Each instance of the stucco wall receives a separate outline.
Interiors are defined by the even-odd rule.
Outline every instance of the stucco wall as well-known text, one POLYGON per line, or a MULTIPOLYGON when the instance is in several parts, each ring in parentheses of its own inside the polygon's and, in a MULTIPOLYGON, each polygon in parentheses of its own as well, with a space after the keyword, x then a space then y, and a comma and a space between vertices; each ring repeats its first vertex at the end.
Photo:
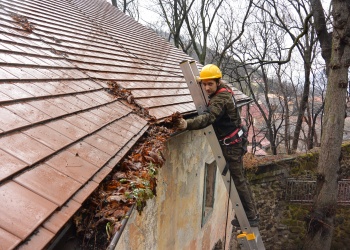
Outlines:
MULTIPOLYGON (((203 198, 204 172, 205 163, 210 163, 215 160, 205 137, 201 131, 188 131, 170 139, 167 144, 167 148, 164 153, 166 159, 166 163, 159 172, 158 179, 157 196, 148 202, 147 205, 140 216, 135 210, 130 217, 128 222, 117 245, 116 249, 120 250, 177 249, 188 249, 192 250, 213 249, 216 244, 220 239, 223 243, 225 236, 226 216, 228 197, 221 175, 217 172, 216 176, 215 199, 213 211, 206 222, 203 227, 201 226, 203 198)), ((229 213, 226 240, 227 247, 230 240, 232 228, 230 222, 235 214, 230 206, 229 213)))

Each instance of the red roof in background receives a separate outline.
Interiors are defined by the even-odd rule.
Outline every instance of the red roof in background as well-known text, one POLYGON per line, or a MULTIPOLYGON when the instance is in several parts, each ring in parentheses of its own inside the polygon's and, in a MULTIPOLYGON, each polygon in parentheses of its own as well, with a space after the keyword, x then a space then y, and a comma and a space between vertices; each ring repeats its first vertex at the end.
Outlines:
MULTIPOLYGON (((255 148, 254 149, 254 155, 257 156, 265 156, 268 154, 262 149, 257 147, 255 148)), ((247 152, 251 153, 253 149, 252 150, 252 146, 247 146, 247 152)))
MULTIPOLYGON (((252 117, 256 119, 263 119, 261 112, 258 107, 255 103, 251 103, 249 106, 249 112, 252 117)), ((248 106, 244 106, 242 109, 242 116, 246 118, 248 106)), ((260 106, 265 114, 268 115, 268 110, 264 104, 260 104, 260 106)))

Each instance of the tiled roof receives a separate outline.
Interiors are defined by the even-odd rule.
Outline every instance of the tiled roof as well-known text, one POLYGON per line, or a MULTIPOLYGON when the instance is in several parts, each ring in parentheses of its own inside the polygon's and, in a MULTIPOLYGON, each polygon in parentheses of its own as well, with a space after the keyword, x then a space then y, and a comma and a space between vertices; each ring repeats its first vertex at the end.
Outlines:
MULTIPOLYGON (((135 90, 135 102, 148 108, 150 113, 158 118, 164 118, 180 108, 181 112, 189 112, 195 110, 193 103, 186 84, 183 79, 179 64, 181 60, 190 58, 155 34, 104 1, 87 0, 57 1, 20 1, 2 0, 6 10, 12 11, 24 16, 32 23, 34 28, 33 32, 39 39, 45 43, 46 49, 40 48, 40 55, 44 56, 52 51, 57 59, 68 59, 75 68, 81 71, 74 76, 81 79, 82 72, 93 79, 104 80, 114 80, 122 87, 131 90, 135 90), (144 100, 151 97, 152 101, 144 100)), ((54 78, 62 78, 62 72, 56 73, 56 71, 48 73, 54 78)), ((8 25, 7 21, 11 22, 13 18, 9 16, 1 24, 8 25)), ((61 67, 67 67, 63 62, 59 61, 61 67)), ((31 74, 26 70, 22 75, 31 74)))
POLYGON ((150 114, 160 120, 176 111, 185 113, 194 112, 195 108, 180 69, 179 62, 189 57, 103 0, 0 0, 0 209, 0 249, 40 249, 50 242, 98 185, 148 128, 147 121, 136 114, 132 108, 108 92, 108 81, 113 81, 132 92, 136 104, 148 109, 150 114))

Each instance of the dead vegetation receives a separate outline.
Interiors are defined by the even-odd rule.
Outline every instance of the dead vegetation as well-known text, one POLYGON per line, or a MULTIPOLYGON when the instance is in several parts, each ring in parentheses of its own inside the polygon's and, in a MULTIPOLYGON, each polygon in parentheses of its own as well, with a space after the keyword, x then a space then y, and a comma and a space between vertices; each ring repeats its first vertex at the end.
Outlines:
POLYGON ((66 56, 68 55, 64 52, 59 51, 53 48, 51 48, 48 50, 54 54, 61 56, 66 56))
POLYGON ((297 155, 289 155, 283 154, 275 155, 259 156, 255 156, 255 155, 251 153, 248 153, 244 155, 243 159, 244 167, 248 169, 254 169, 258 167, 260 165, 262 165, 277 161, 287 158, 290 158, 295 156, 297 155))
POLYGON ((168 117, 164 120, 165 126, 169 126, 172 127, 177 128, 179 124, 181 118, 183 118, 183 116, 178 112, 173 113, 171 116, 168 117))
POLYGON ((32 33, 34 29, 34 25, 29 22, 27 18, 21 15, 14 13, 12 13, 11 16, 12 19, 18 24, 27 32, 32 33))
POLYGON ((148 109, 142 107, 135 102, 134 97, 131 92, 131 91, 121 87, 116 81, 107 81, 107 83, 109 87, 108 92, 112 94, 117 98, 121 100, 124 104, 132 108, 134 113, 145 119, 151 124, 155 124, 157 121, 155 117, 150 115, 148 109))
POLYGON ((165 162, 165 160, 162 154, 167 139, 173 131, 165 127, 153 126, 135 147, 131 150, 130 154, 115 167, 115 171, 107 177, 106 181, 102 184, 84 204, 80 211, 75 215, 74 220, 78 233, 82 241, 82 247, 85 249, 106 249, 111 237, 121 228, 121 222, 133 204, 135 204, 137 209, 140 213, 146 205, 146 201, 156 195, 157 178, 156 177, 159 170, 165 162))
MULTIPOLYGON (((155 118, 150 116, 147 111, 138 107, 133 107, 135 113, 149 120, 150 127, 143 138, 131 149, 129 155, 122 160, 115 168, 115 171, 106 178, 106 179, 84 204, 77 214, 74 217, 74 221, 83 249, 106 249, 113 235, 120 229, 122 221, 125 217, 131 207, 135 204, 136 209, 140 213, 146 205, 146 200, 153 198, 156 194, 157 180, 157 174, 159 170, 163 165, 165 161, 162 152, 165 147, 165 143, 172 133, 176 132, 176 126, 178 119, 182 117, 178 112, 167 118, 161 125, 154 122, 155 118)), ((110 82, 111 90, 117 97, 126 100, 131 95, 130 91, 124 90, 110 82)))
POLYGON ((134 98, 132 94, 131 95, 131 91, 123 88, 115 81, 107 81, 107 83, 109 87, 109 92, 118 98, 125 99, 130 104, 134 103, 134 98))

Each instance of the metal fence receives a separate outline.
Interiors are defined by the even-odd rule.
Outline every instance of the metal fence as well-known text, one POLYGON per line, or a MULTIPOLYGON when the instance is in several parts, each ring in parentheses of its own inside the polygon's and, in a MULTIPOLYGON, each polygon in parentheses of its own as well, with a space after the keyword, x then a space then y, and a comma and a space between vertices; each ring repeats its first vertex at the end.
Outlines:
MULTIPOLYGON (((307 203, 312 202, 315 193, 316 187, 316 180, 306 180, 288 179, 287 181, 286 196, 286 200, 293 202, 300 202, 307 203)), ((338 182, 338 203, 345 205, 350 205, 350 179, 343 179, 338 182)))

